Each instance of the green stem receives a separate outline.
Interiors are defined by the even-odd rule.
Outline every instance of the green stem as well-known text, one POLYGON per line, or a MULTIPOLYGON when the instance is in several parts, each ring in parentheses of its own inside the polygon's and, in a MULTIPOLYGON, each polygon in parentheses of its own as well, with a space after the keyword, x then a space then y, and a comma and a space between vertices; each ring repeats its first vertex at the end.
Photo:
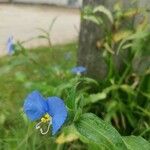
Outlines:
POLYGON ((140 135, 141 136, 142 136, 148 132, 150 131, 150 128, 147 128, 147 129, 143 131, 140 135))
POLYGON ((63 150, 63 146, 65 145, 61 144, 58 144, 56 150, 63 150))
POLYGON ((129 64, 128 66, 125 70, 123 74, 118 83, 119 85, 123 83, 123 81, 127 75, 131 67, 129 64))

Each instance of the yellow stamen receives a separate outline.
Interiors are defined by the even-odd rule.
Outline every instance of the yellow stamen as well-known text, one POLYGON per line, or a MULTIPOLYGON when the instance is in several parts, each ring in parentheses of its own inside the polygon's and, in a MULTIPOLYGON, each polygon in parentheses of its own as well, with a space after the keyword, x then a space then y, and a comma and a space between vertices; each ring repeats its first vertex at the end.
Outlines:
POLYGON ((49 122, 51 120, 51 116, 48 114, 45 115, 45 116, 41 118, 41 122, 44 123, 49 122))
POLYGON ((42 117, 40 122, 36 124, 35 128, 39 130, 40 130, 41 134, 43 134, 43 135, 48 133, 48 132, 50 128, 51 123, 52 125, 52 117, 48 114, 46 114, 42 117), (42 128, 43 124, 46 123, 49 122, 47 128, 47 129, 45 132, 42 128))

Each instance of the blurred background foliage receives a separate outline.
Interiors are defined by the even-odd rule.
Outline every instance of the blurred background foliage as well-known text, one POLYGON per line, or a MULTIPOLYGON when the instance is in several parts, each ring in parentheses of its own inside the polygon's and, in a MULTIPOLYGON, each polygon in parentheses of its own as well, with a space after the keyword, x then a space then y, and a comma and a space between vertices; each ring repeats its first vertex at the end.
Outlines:
POLYGON ((82 18, 88 21, 92 22, 98 26, 100 30, 104 30, 104 37, 97 41, 97 47, 102 51, 103 55, 108 67, 108 72, 107 77, 104 81, 100 81, 99 87, 98 94, 90 95, 90 99, 94 102, 93 106, 90 105, 90 110, 92 109, 93 112, 99 116, 112 123, 118 130, 122 135, 131 135, 129 134, 141 135, 148 139, 150 138, 149 135, 150 130, 149 126, 150 122, 150 107, 149 103, 150 97, 149 98, 150 88, 149 86, 150 82, 150 77, 149 79, 150 72, 149 68, 150 64, 149 57, 150 59, 150 50, 148 44, 150 40, 150 35, 149 33, 150 29, 148 17, 149 13, 146 9, 136 8, 130 8, 126 9, 119 3, 114 4, 113 14, 108 9, 101 5, 93 8, 90 6, 86 6, 82 14, 82 18), (116 59, 121 63, 118 70, 116 59), (139 20, 139 15, 141 17, 139 20), (110 28, 110 23, 112 24, 110 28))

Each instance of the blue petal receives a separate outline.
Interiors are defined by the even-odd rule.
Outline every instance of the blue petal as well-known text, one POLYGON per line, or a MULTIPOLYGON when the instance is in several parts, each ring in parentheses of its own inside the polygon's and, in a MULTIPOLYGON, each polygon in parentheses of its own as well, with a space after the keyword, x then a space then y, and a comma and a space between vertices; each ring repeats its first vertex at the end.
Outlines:
POLYGON ((71 72, 75 74, 79 73, 83 73, 87 71, 88 70, 84 67, 82 66, 79 66, 72 68, 71 72))
POLYGON ((64 123, 66 119, 67 115, 67 110, 63 101, 63 100, 57 97, 49 97, 47 102, 48 104, 48 109, 49 107, 48 112, 49 114, 52 118, 52 133, 53 135, 56 134, 56 133, 61 127, 64 123))
POLYGON ((8 54, 12 54, 14 52, 14 48, 13 37, 11 35, 8 39, 7 44, 7 48, 8 54))
POLYGON ((29 94, 25 100, 24 105, 23 107, 24 111, 30 120, 33 121, 39 119, 45 114, 46 114, 47 110, 48 110, 48 106, 46 101, 41 95, 38 91, 33 91, 33 92, 29 94))

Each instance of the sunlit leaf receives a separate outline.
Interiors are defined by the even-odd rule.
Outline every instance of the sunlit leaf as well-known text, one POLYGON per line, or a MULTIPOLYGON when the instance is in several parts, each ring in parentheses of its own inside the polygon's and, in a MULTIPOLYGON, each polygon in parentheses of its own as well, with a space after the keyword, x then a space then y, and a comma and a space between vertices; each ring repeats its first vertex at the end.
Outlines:
POLYGON ((100 100, 102 100, 106 98, 107 97, 106 93, 102 92, 103 93, 92 94, 86 99, 85 100, 85 104, 94 103, 100 100))
POLYGON ((136 33, 131 35, 128 37, 123 39, 120 43, 117 50, 117 52, 118 54, 124 44, 129 41, 131 40, 144 38, 144 37, 148 36, 149 33, 146 31, 140 31, 136 33))
POLYGON ((150 150, 150 143, 143 138, 142 137, 130 136, 126 136, 128 137, 123 137, 123 139, 127 146, 129 150, 150 150))
POLYGON ((133 8, 127 11, 123 14, 124 17, 129 18, 133 17, 139 13, 140 12, 137 8, 133 8))
POLYGON ((79 121, 75 123, 75 127, 76 127, 79 133, 87 139, 89 140, 89 143, 92 142, 96 144, 96 145, 100 147, 100 149, 115 150, 127 150, 127 148, 122 139, 120 135, 115 128, 114 128, 108 123, 102 120, 95 115, 90 113, 86 113, 88 114, 83 114, 79 120, 79 121))
POLYGON ((91 78, 85 77, 81 79, 83 81, 87 83, 88 84, 94 84, 98 86, 99 85, 97 81, 91 78))
POLYGON ((115 53, 112 48, 107 44, 109 43, 105 43, 104 46, 107 51, 112 54, 116 54, 115 53))
POLYGON ((114 21, 112 14, 107 8, 102 5, 97 6, 96 9, 95 7, 93 11, 94 13, 99 12, 103 13, 107 16, 111 23, 115 22, 114 21))
POLYGON ((124 31, 120 30, 122 31, 119 31, 113 34, 112 38, 114 42, 118 42, 123 39, 129 37, 130 34, 131 36, 132 32, 133 31, 128 30, 124 31))
POLYGON ((103 23, 103 22, 99 17, 99 20, 96 16, 92 15, 88 15, 90 16, 84 16, 83 19, 90 21, 91 21, 96 24, 99 25, 103 23))
POLYGON ((69 126, 63 129, 63 131, 58 137, 56 140, 56 143, 61 144, 69 142, 71 142, 78 139, 78 134, 74 126, 72 125, 73 126, 69 126))
POLYGON ((141 92, 143 96, 147 97, 149 101, 150 99, 150 93, 141 92))
POLYGON ((121 89, 126 92, 133 95, 136 95, 135 90, 134 92, 133 88, 130 88, 132 87, 126 84, 124 84, 120 86, 121 89))

